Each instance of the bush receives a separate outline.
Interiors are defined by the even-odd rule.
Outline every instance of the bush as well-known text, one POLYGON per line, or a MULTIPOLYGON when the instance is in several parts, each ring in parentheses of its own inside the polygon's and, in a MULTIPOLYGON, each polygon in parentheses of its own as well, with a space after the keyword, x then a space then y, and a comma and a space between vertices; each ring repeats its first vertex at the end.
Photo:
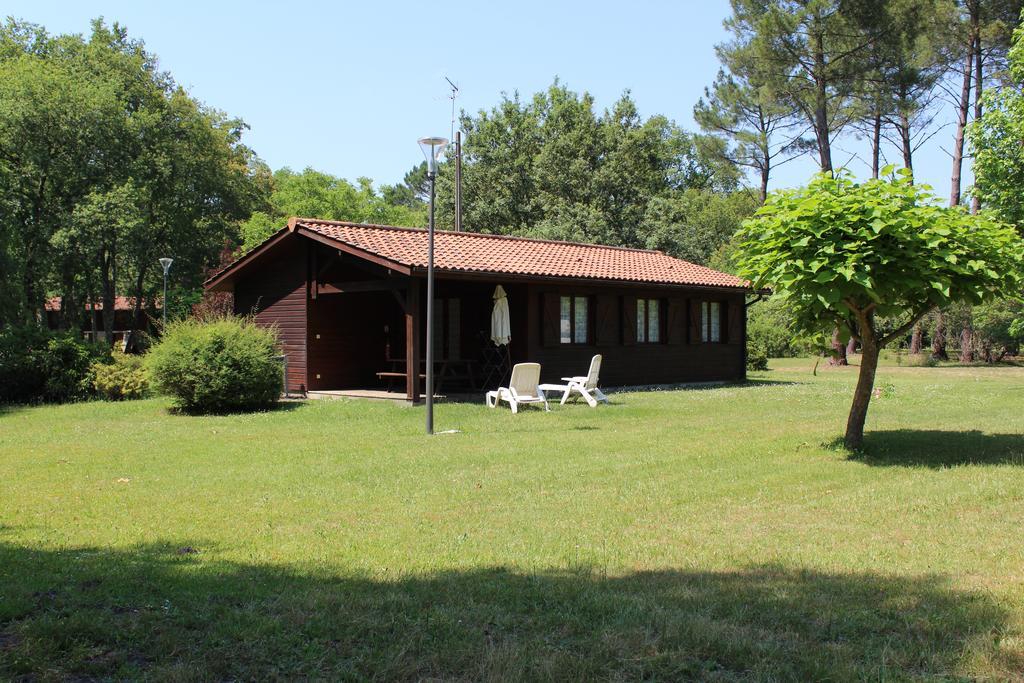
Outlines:
POLYGON ((206 322, 190 320, 169 325, 162 341, 149 352, 147 364, 151 379, 157 389, 173 397, 177 406, 185 411, 202 413, 254 409, 269 406, 279 398, 282 386, 282 367, 278 360, 275 333, 257 326, 247 319, 223 318, 206 322))
POLYGON ((752 305, 748 309, 747 334, 749 347, 760 346, 767 357, 776 358, 802 356, 816 353, 822 348, 809 337, 794 334, 794 320, 785 300, 777 296, 773 296, 752 305))
POLYGON ((89 343, 73 333, 58 333, 34 326, 7 329, 0 333, 0 402, 31 402, 40 401, 61 402, 79 400, 88 397, 92 390, 92 367, 96 362, 109 357, 110 350, 104 345, 89 343))
POLYGON ((763 344, 748 341, 747 347, 746 368, 750 371, 764 371, 768 370, 768 357, 767 352, 763 344))
POLYGON ((138 355, 129 355, 115 351, 112 363, 97 363, 93 365, 93 387, 98 395, 109 400, 141 399, 147 392, 149 385, 148 373, 144 365, 143 357, 138 355))

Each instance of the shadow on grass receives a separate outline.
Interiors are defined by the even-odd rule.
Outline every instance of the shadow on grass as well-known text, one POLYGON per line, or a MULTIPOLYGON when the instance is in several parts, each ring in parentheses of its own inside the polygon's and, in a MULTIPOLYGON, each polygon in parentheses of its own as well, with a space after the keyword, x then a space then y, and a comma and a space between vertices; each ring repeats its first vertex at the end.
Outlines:
POLYGON ((288 412, 300 409, 305 405, 306 401, 289 400, 285 401, 279 401, 269 406, 262 406, 249 409, 240 408, 220 411, 210 411, 188 410, 174 405, 167 407, 167 412, 172 415, 187 417, 226 417, 267 413, 288 412))
MULTIPOLYGON (((865 435, 863 451, 854 458, 866 464, 881 466, 920 466, 938 468, 962 465, 1013 465, 1024 466, 1024 433, 987 433, 975 430, 963 431, 919 430, 868 431, 865 435)), ((837 447, 843 442, 840 438, 836 443, 837 447)))
POLYGON ((732 572, 661 571, 606 578, 586 570, 525 573, 500 567, 383 578, 204 560, 202 544, 192 541, 149 545, 116 551, 100 548, 45 551, 0 542, 0 677, 69 679, 134 678, 228 680, 278 678, 414 680, 428 678, 480 680, 537 679, 844 679, 921 678, 1008 672, 1024 664, 1017 653, 997 650, 998 634, 1006 635, 1008 614, 986 594, 957 591, 941 577, 900 578, 867 573, 827 574, 770 566, 732 572))

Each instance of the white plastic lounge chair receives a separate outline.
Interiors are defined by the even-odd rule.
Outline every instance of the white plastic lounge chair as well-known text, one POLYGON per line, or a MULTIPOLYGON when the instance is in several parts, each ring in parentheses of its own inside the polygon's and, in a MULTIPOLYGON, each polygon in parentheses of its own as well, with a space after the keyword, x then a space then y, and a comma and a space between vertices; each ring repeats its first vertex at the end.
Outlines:
POLYGON ((602 360, 602 356, 598 354, 592 358, 587 376, 565 377, 561 378, 565 385, 544 384, 539 388, 543 391, 559 391, 563 393, 560 404, 564 405, 573 394, 580 394, 591 407, 596 407, 599 400, 608 403, 608 399, 598 387, 600 367, 602 360))
POLYGON ((519 363, 513 367, 508 387, 501 387, 496 390, 487 392, 485 398, 488 407, 495 408, 498 401, 505 400, 510 404, 513 413, 517 413, 520 405, 535 404, 543 403, 546 412, 550 410, 544 393, 538 387, 541 368, 539 363, 519 363))

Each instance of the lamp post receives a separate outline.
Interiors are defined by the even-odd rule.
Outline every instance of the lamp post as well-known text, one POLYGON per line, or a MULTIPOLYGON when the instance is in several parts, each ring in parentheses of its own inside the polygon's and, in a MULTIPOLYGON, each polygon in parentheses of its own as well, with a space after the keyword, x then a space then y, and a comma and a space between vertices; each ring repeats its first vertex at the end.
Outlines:
POLYGON ((163 269, 163 300, 162 304, 163 320, 163 331, 166 331, 167 321, 168 295, 168 278, 169 270, 173 262, 172 258, 165 257, 158 259, 163 269))
MULTIPOLYGON (((426 424, 427 434, 433 434, 433 394, 434 354, 433 344, 434 282, 434 232, 435 226, 434 211, 437 162, 448 144, 448 140, 441 137, 427 137, 418 141, 427 163, 427 173, 430 185, 428 233, 427 309, 426 320, 426 424)), ((408 372, 417 372, 416 368, 408 368, 408 372)))

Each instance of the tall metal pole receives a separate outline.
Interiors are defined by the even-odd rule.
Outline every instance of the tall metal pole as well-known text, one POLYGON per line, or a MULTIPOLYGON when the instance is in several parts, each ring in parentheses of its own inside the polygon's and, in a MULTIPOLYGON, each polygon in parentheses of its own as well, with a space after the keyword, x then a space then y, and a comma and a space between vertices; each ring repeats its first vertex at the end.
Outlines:
MULTIPOLYGON (((435 218, 434 210, 435 196, 435 182, 436 172, 429 172, 430 191, 428 231, 428 257, 427 290, 426 342, 426 430, 428 435, 432 435, 434 431, 433 420, 433 374, 434 370, 433 343, 434 283, 434 240, 435 218)), ((419 369, 410 369, 411 373, 419 369)))
POLYGON ((454 134, 455 140, 456 155, 455 172, 455 213, 454 228, 456 232, 460 232, 462 223, 461 220, 461 130, 454 134))
POLYGON ((168 295, 168 268, 165 266, 163 276, 163 303, 162 307, 163 319, 163 332, 166 333, 167 321, 168 295))

